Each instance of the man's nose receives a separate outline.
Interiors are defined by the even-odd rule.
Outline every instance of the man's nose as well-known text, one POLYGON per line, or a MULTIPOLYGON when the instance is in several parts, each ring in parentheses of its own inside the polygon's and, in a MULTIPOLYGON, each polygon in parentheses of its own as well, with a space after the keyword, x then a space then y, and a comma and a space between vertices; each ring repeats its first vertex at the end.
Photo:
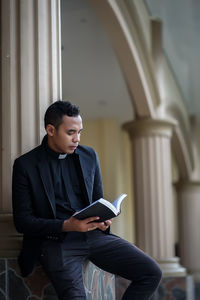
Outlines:
POLYGON ((80 134, 76 134, 74 137, 73 142, 80 142, 80 134))

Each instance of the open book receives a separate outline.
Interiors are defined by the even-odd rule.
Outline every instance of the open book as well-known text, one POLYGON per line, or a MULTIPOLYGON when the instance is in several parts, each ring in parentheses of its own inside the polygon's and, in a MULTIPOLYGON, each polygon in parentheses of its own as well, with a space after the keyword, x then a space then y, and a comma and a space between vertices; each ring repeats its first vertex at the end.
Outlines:
POLYGON ((97 216, 101 218, 96 222, 102 222, 110 219, 115 217, 119 215, 121 211, 121 204, 123 200, 127 195, 128 194, 122 194, 112 203, 102 198, 90 204, 90 205, 83 209, 78 212, 76 212, 73 216, 80 220, 90 217, 93 217, 97 216))

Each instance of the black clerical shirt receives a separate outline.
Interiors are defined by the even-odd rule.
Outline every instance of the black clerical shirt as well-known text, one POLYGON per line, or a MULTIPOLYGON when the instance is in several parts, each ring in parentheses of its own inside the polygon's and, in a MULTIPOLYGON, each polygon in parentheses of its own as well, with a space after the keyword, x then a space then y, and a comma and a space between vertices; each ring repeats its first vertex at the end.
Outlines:
POLYGON ((66 219, 70 217, 74 212, 80 210, 88 204, 85 197, 83 190, 83 180, 81 177, 81 168, 78 155, 74 153, 75 154, 61 154, 54 151, 46 144, 47 157, 54 190, 55 195, 56 207, 56 215, 58 219, 66 219))

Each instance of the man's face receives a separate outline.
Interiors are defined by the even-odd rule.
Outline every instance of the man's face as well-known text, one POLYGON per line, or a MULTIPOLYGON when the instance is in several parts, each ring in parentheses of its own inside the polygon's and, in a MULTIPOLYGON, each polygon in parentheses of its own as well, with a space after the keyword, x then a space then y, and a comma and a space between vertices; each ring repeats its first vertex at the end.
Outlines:
POLYGON ((62 119, 62 123, 60 125, 57 130, 53 125, 47 125, 46 129, 48 136, 48 144, 50 148, 57 152, 70 154, 74 152, 78 145, 80 141, 80 135, 83 128, 82 123, 82 119, 80 115, 76 117, 70 117, 65 115, 62 119))

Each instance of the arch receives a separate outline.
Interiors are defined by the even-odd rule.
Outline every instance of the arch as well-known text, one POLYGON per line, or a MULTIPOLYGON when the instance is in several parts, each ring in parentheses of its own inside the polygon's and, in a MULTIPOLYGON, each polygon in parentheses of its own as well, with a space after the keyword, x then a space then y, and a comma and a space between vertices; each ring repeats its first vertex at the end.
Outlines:
POLYGON ((140 118, 155 118, 155 110, 160 101, 156 83, 153 73, 153 65, 151 65, 150 58, 145 51, 145 47, 142 44, 142 38, 139 31, 133 23, 133 18, 132 14, 137 15, 134 5, 131 10, 131 16, 127 3, 124 1, 118 2, 110 0, 101 1, 95 0, 89 0, 91 4, 101 19, 110 37, 114 49, 116 53, 123 72, 125 77, 126 82, 130 92, 132 103, 135 108, 137 117, 140 118))
POLYGON ((189 128, 190 124, 188 123, 186 117, 184 120, 184 116, 182 111, 181 111, 179 106, 178 107, 176 103, 171 104, 164 108, 166 112, 169 116, 177 121, 177 126, 175 126, 173 135, 172 140, 172 145, 173 153, 174 153, 178 168, 180 177, 180 179, 188 180, 191 179, 192 173, 195 167, 195 164, 192 146, 191 141, 191 132, 190 134, 191 129, 189 128))

